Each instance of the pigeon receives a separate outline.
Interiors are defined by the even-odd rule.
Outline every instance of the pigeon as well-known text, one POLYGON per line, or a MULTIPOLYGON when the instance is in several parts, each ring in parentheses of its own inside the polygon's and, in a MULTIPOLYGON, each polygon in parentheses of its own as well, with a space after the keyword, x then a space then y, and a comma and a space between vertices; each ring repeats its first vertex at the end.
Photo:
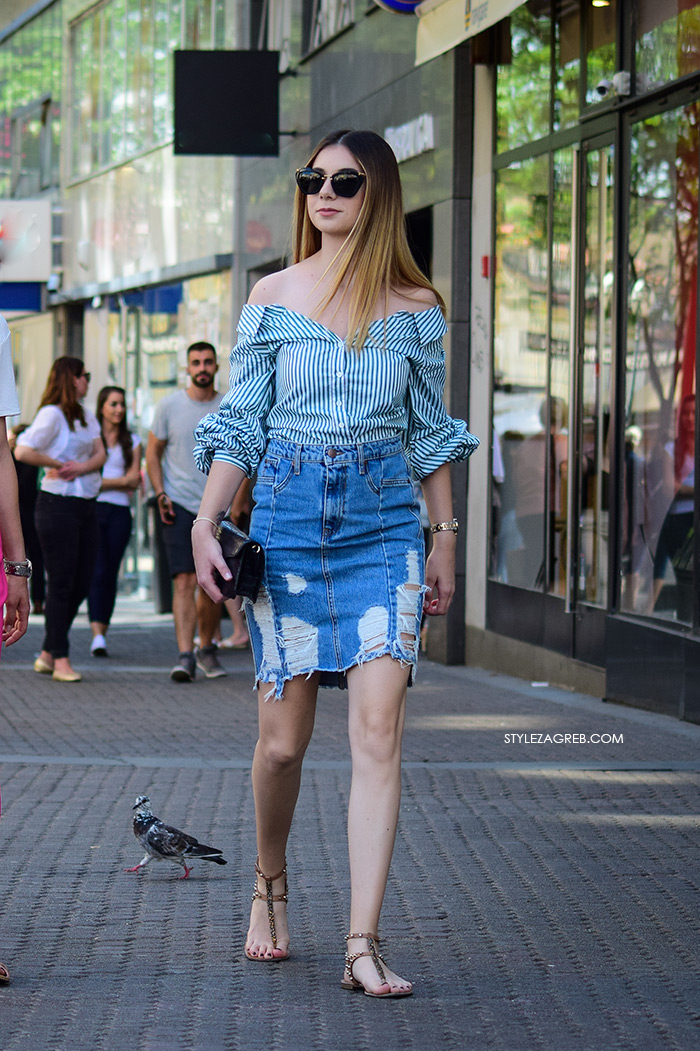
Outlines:
POLYGON ((158 861, 167 860, 182 866, 185 870, 180 879, 187 879, 192 869, 187 866, 185 859, 199 858, 221 865, 227 864, 220 850, 201 844, 193 837, 173 827, 166 825, 151 812, 149 796, 137 796, 133 809, 136 813, 133 820, 134 834, 146 852, 142 860, 136 866, 123 870, 127 872, 138 871, 154 859, 158 861))

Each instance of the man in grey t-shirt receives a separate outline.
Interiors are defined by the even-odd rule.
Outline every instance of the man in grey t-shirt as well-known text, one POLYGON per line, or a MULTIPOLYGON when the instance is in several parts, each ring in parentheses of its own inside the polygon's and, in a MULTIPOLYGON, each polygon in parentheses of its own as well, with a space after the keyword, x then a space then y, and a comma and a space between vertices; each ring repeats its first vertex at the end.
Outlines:
POLYGON ((190 533, 199 508, 206 481, 195 465, 193 456, 195 428, 203 416, 218 409, 221 397, 214 389, 214 381, 218 366, 214 346, 205 342, 195 342, 187 350, 187 373, 191 382, 187 388, 167 396, 158 404, 146 448, 146 467, 156 495, 170 571, 173 581, 173 611, 179 658, 170 675, 175 682, 193 681, 197 665, 210 679, 227 674, 218 661, 212 639, 220 619, 220 608, 202 590, 197 588, 190 533), (194 651, 194 634, 198 626, 201 645, 194 651))

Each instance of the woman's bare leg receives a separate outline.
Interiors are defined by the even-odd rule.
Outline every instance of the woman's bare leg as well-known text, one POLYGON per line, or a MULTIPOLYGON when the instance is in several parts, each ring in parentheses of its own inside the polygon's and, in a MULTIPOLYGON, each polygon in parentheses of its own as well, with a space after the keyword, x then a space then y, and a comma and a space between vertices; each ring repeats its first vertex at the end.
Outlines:
MULTIPOLYGON (((348 671, 349 710, 349 732, 352 760, 352 778, 348 817, 348 839, 351 877, 351 902, 350 931, 377 934, 397 827, 401 788, 401 751, 408 670, 389 656, 383 656, 348 671)), ((370 992, 409 991, 412 984, 401 978, 385 966, 386 983, 382 983, 370 957, 363 957, 354 963, 353 974, 370 992)), ((348 952, 352 954, 368 949, 367 939, 353 939, 348 942, 348 952)))
MULTIPOLYGON (((313 730, 319 675, 315 674, 311 679, 299 675, 286 683, 282 699, 265 701, 264 697, 272 687, 270 683, 260 683, 258 687, 259 737, 254 754, 252 776, 255 804, 259 867, 266 876, 276 876, 285 866, 286 846, 300 785, 303 758, 313 730)), ((277 947, 273 946, 268 917, 266 901, 258 899, 252 903, 250 925, 246 942, 246 951, 251 956, 269 959, 287 956, 289 944, 286 907, 282 901, 274 904, 277 947)), ((284 876, 273 881, 273 895, 284 894, 284 876)), ((258 889, 265 896, 265 881, 258 877, 258 889)))

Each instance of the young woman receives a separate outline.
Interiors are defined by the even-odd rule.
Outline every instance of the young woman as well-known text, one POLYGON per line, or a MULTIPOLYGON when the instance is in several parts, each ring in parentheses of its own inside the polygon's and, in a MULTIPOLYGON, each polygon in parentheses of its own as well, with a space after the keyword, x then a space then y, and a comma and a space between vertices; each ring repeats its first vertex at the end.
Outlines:
POLYGON ((93 637, 90 650, 94 657, 107 657, 106 636, 115 604, 119 569, 131 535, 132 519, 130 504, 130 496, 140 486, 140 438, 127 428, 125 392, 121 387, 107 386, 99 391, 96 413, 107 455, 97 502, 98 544, 97 555, 88 597, 88 610, 93 637))
POLYGON ((296 177, 294 265, 257 283, 241 316, 229 390, 218 413, 204 418, 197 431, 199 463, 210 475, 192 536, 199 581, 215 601, 221 596, 212 573, 228 574, 210 524, 229 506, 244 477, 258 470, 250 532, 266 549, 266 575, 261 595, 246 608, 258 682, 259 736, 253 763, 258 852, 254 896, 245 953, 251 960, 276 961, 288 958, 286 846, 299 788, 302 760, 312 732, 318 686, 347 684, 352 772, 348 825, 351 895, 343 987, 383 998, 410 995, 412 984, 392 971, 379 955, 377 932, 397 827, 401 774, 401 745, 407 685, 415 673, 421 613, 444 615, 453 595, 457 523, 453 520, 449 462, 466 458, 478 444, 463 422, 450 419, 444 408, 443 300, 412 261, 405 235, 398 166, 390 147, 372 131, 351 131, 328 134, 296 177), (409 471, 421 479, 435 538, 424 576, 422 530, 409 471))
POLYGON ((46 468, 36 505, 35 522, 43 554, 48 586, 45 607, 45 636, 42 650, 33 667, 39 674, 51 674, 55 681, 78 683, 82 677, 70 664, 68 633, 80 605, 87 596, 96 554, 97 534, 95 505, 101 479, 100 474, 106 455, 97 419, 81 404, 87 393, 90 378, 81 359, 65 356, 54 361, 37 415, 30 427, 19 436, 15 450, 16 460, 46 468))

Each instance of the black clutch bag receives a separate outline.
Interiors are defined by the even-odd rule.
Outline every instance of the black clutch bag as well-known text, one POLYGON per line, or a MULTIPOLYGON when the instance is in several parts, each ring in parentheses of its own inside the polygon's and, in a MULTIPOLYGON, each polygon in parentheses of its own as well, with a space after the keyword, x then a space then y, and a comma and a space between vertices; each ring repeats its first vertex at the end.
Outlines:
POLYGON ((215 573, 216 582, 225 598, 246 597, 255 603, 262 581, 265 563, 264 552, 260 544, 254 541, 227 518, 220 520, 215 536, 220 544, 223 556, 232 575, 231 580, 225 581, 219 573, 215 573))

